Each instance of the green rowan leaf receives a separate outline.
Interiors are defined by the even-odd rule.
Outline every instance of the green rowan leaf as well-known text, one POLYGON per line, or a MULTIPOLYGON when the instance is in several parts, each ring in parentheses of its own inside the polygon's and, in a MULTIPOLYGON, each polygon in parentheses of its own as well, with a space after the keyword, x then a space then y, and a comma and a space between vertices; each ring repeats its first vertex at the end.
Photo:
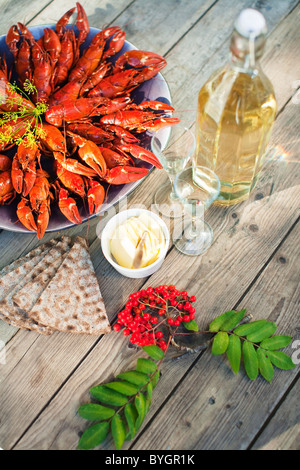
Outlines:
POLYGON ((111 430, 116 449, 117 450, 121 450, 122 447, 126 437, 126 428, 124 422, 119 414, 115 414, 111 422, 111 430))
POLYGON ((253 333, 257 331, 264 325, 269 322, 265 321, 267 320, 259 320, 248 323, 246 323, 237 327, 233 332, 234 333, 239 336, 245 336, 249 334, 253 333))
POLYGON ((127 396, 131 396, 135 394, 139 391, 139 387, 129 382, 123 381, 115 381, 117 382, 106 383, 105 386, 122 394, 127 396))
POLYGON ((295 368, 296 366, 293 362, 290 356, 281 351, 274 351, 268 350, 266 353, 268 358, 269 358, 273 365, 280 369, 287 370, 289 370, 295 368))
POLYGON ((146 374, 149 375, 153 374, 156 371, 157 367, 156 363, 148 359, 140 358, 137 361, 137 363, 136 370, 146 374))
POLYGON ((128 371, 120 374, 116 377, 118 378, 129 382, 140 387, 144 385, 149 381, 149 376, 141 372, 133 370, 134 371, 128 371))
POLYGON ((87 450, 92 449, 97 446, 101 444, 105 439, 107 435, 109 428, 109 423, 105 421, 92 425, 92 426, 85 430, 80 439, 78 445, 78 449, 83 450, 87 450))
POLYGON ((258 348, 256 352, 257 352, 259 371, 260 373, 270 384, 273 379, 274 374, 274 370, 271 362, 264 352, 261 348, 258 348))
POLYGON ((276 331, 277 327, 277 325, 273 322, 268 322, 260 328, 255 332, 246 335, 247 339, 251 342, 258 343, 265 339, 270 337, 276 331))
POLYGON ((135 423, 138 415, 137 411, 135 407, 132 403, 128 403, 125 407, 124 409, 124 413, 128 426, 129 431, 126 437, 127 440, 132 440, 136 432, 136 430, 135 423))
POLYGON ((152 401, 152 393, 153 387, 151 382, 147 385, 146 396, 145 413, 146 414, 147 414, 151 405, 152 401))
POLYGON ((241 352, 242 348, 241 345, 241 341, 239 337, 234 335, 230 335, 229 340, 229 342, 227 350, 227 356, 233 371, 236 375, 238 372, 240 367, 241 357, 241 352))
POLYGON ((143 393, 139 393, 135 398, 135 406, 138 413, 138 416, 136 422, 136 429, 138 432, 138 430, 142 424, 145 417, 146 411, 146 399, 143 393))
POLYGON ((209 327, 209 331, 214 332, 218 332, 221 328, 224 323, 230 318, 232 318, 232 315, 236 313, 234 310, 232 310, 224 313, 217 317, 210 323, 209 327))
POLYGON ((213 340, 212 349, 212 354, 215 355, 219 355, 225 353, 227 349, 229 342, 229 337, 227 333, 225 332, 218 332, 215 336, 213 340))
POLYGON ((220 329, 223 331, 230 331, 238 325, 245 315, 246 309, 243 309, 239 311, 238 312, 234 311, 232 313, 229 317, 229 314, 227 320, 224 321, 220 329))
POLYGON ((106 407, 105 407, 99 404, 92 403, 88 403, 83 405, 79 407, 78 412, 78 413, 82 418, 93 421, 109 419, 110 418, 114 415, 115 411, 116 410, 106 407))
POLYGON ((198 331, 199 329, 198 325, 195 320, 190 320, 192 321, 186 322, 183 321, 182 323, 185 328, 186 329, 190 331, 198 331))
POLYGON ((160 377, 160 370, 158 370, 151 381, 151 382, 153 386, 154 389, 156 387, 160 377))
POLYGON ((255 380, 257 378, 258 372, 258 360, 255 348, 254 348, 253 344, 247 341, 244 341, 243 344, 242 349, 244 364, 245 370, 248 376, 251 380, 255 380))
POLYGON ((128 400, 126 396, 114 390, 107 388, 101 384, 90 389, 90 394, 95 398, 101 402, 102 402, 108 405, 117 406, 122 406, 126 404, 128 400))
POLYGON ((260 347, 266 349, 271 350, 275 350, 283 348, 287 346, 291 343, 292 339, 290 336, 284 335, 276 335, 262 341, 260 344, 260 347))
POLYGON ((142 348, 151 358, 157 361, 162 360, 164 356, 164 351, 163 353, 162 349, 155 345, 149 345, 142 347, 142 348))

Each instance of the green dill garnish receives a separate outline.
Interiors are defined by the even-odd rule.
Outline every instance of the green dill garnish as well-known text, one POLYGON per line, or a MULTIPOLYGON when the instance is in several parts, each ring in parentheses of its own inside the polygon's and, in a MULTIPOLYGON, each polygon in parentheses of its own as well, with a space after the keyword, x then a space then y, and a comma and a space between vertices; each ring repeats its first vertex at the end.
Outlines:
POLYGON ((37 90, 33 83, 26 79, 23 85, 23 90, 18 87, 15 83, 9 83, 8 82, 4 97, 0 92, 0 102, 5 103, 6 107, 11 107, 12 111, 0 111, 0 144, 4 144, 5 146, 14 144, 19 145, 23 142, 25 146, 32 146, 39 138, 42 125, 42 116, 48 110, 48 106, 46 103, 37 101, 34 107, 28 106, 23 102, 23 97, 30 102, 30 95, 37 95, 37 90), (17 106, 17 110, 15 110, 16 104, 17 106), (10 94, 7 89, 11 91, 10 94))

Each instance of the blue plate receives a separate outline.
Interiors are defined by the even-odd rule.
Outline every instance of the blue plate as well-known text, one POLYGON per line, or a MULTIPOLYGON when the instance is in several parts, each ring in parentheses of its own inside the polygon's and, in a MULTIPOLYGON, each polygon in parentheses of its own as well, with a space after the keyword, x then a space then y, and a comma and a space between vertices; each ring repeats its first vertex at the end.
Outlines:
MULTIPOLYGON (((157 100, 167 104, 171 104, 170 92, 167 83, 159 72, 155 77, 139 86, 132 94, 133 101, 138 104, 145 100, 157 100)), ((19 198, 17 198, 10 205, 0 206, 0 228, 16 232, 32 233, 27 230, 18 220, 16 214, 16 209, 19 198)), ((107 195, 106 201, 103 205, 100 214, 102 214, 130 194, 136 188, 141 184, 144 179, 122 185, 110 185, 107 195)), ((51 215, 48 227, 46 232, 52 232, 72 227, 74 225, 67 219, 63 215, 60 211, 57 204, 53 203, 51 206, 51 215)), ((9 66, 12 64, 13 58, 5 42, 5 35, 0 37, 0 56, 4 55, 9 66)), ((55 29, 55 25, 43 25, 28 28, 37 40, 44 34, 44 27, 55 29)), ((84 222, 96 216, 87 214, 87 205, 78 199, 79 212, 84 222)), ((141 139, 140 145, 145 148, 150 150, 150 143, 151 133, 146 132, 140 135, 141 139)), ((81 50, 85 49, 90 43, 92 39, 100 30, 95 28, 91 28, 85 42, 81 45, 81 50)), ((126 40, 123 49, 113 58, 113 62, 121 55, 128 50, 138 49, 126 40)), ((146 162, 138 161, 135 166, 152 170, 153 166, 146 162)), ((166 136, 166 141, 170 129, 165 128, 166 136)))

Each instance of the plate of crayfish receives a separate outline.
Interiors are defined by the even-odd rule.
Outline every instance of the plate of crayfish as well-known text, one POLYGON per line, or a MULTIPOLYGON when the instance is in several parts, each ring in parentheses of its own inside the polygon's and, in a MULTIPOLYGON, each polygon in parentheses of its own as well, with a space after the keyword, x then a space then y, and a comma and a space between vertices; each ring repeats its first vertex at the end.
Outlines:
POLYGON ((53 25, 35 26, 28 28, 20 22, 11 26, 6 35, 0 38, 0 227, 8 230, 22 232, 35 232, 40 240, 47 231, 61 230, 86 221, 108 209, 134 190, 154 167, 162 168, 160 163, 150 150, 150 138, 158 129, 165 128, 167 140, 170 126, 180 121, 173 117, 169 87, 160 72, 167 63, 165 59, 156 53, 139 50, 125 39, 125 32, 117 25, 102 30, 90 27, 86 13, 79 2, 75 7, 69 10, 53 25))

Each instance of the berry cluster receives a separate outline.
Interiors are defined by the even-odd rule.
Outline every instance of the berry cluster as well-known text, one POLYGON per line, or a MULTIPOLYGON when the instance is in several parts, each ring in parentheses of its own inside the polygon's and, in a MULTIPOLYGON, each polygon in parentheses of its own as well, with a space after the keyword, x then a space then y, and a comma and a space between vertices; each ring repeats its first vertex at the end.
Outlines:
POLYGON ((164 351, 167 349, 168 345, 164 338, 164 333, 157 328, 166 325, 177 328, 182 322, 187 323, 195 319, 195 309, 191 304, 197 300, 195 296, 188 296, 187 292, 177 290, 174 285, 161 285, 157 287, 149 287, 145 290, 141 290, 130 295, 124 309, 118 315, 118 319, 116 323, 112 328, 116 331, 120 331, 123 326, 123 335, 130 337, 130 343, 145 346, 154 344, 160 347, 164 351))

